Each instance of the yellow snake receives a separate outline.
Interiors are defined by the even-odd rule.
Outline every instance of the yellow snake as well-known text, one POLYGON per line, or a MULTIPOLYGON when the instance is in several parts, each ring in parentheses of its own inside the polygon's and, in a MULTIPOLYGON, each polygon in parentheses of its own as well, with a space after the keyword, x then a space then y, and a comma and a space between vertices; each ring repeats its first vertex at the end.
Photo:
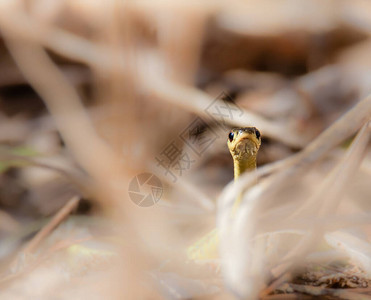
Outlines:
MULTIPOLYGON (((235 128, 231 130, 228 136, 227 144, 233 159, 234 165, 234 180, 236 181, 243 172, 256 170, 256 162, 257 154, 261 144, 261 136, 259 131, 254 127, 247 127, 245 128, 235 128)), ((219 239, 217 229, 214 229, 199 240, 187 249, 187 258, 194 261, 206 260, 210 260, 218 258, 218 247, 219 239)), ((234 204, 234 208, 238 207, 242 198, 239 195, 234 204)))

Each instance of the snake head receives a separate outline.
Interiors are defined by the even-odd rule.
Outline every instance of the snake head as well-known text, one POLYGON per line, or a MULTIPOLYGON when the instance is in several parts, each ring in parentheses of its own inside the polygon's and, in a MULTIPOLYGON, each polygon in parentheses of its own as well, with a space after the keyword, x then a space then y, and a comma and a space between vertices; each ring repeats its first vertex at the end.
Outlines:
POLYGON ((241 160, 242 159, 246 159, 252 156, 256 156, 261 144, 261 135, 258 129, 254 127, 246 127, 244 128, 235 128, 231 130, 228 136, 228 142, 227 140, 228 147, 233 158, 241 160))

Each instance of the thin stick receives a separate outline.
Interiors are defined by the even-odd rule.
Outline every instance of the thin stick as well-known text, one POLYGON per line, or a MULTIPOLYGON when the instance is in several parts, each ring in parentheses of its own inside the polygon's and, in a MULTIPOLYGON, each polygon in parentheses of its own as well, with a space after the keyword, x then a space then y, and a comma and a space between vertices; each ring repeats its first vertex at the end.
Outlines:
POLYGON ((27 253, 34 252, 43 240, 64 220, 72 211, 77 205, 79 201, 79 197, 74 195, 57 213, 33 238, 25 247, 23 250, 24 253, 27 253))
MULTIPOLYGON (((48 223, 42 228, 24 248, 21 252, 23 255, 28 254, 34 252, 40 244, 72 211, 76 207, 78 203, 80 198, 78 196, 74 196, 66 203, 48 223)), ((40 262, 42 258, 40 257, 28 268, 21 273, 17 272, 17 273, 2 277, 0 280, 0 286, 6 284, 24 274, 32 270, 40 262)), ((9 265, 16 265, 19 259, 20 255, 16 255, 18 256, 9 265)))

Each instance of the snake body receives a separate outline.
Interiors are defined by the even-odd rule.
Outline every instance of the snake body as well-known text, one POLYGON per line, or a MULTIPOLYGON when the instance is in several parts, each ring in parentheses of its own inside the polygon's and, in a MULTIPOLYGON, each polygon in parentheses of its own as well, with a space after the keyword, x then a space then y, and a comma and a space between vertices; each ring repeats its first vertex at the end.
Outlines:
MULTIPOLYGON (((251 171, 256 169, 256 164, 257 154, 261 144, 261 133, 254 127, 248 127, 244 128, 234 128, 229 132, 227 144, 233 159, 234 165, 234 180, 236 181, 244 172, 251 171)), ((210 260, 218 258, 218 250, 219 238, 217 229, 214 229, 204 236, 186 250, 188 259, 195 261, 206 260, 210 260)), ((240 196, 235 200, 234 207, 238 208, 241 200, 240 196)))

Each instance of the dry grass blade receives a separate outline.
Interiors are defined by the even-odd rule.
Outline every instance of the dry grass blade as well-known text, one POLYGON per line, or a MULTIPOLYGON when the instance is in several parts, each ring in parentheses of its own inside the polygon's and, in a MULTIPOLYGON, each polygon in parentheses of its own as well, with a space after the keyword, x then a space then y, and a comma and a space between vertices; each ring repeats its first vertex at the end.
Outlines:
POLYGON ((77 159, 93 178, 100 178, 105 168, 113 169, 114 161, 114 156, 111 150, 100 140, 96 134, 77 93, 64 77, 63 75, 40 46, 26 40, 20 40, 9 38, 7 41, 8 46, 24 74, 35 89, 43 98, 56 121, 59 129, 69 147, 73 152, 77 159), (85 139, 91 146, 95 152, 89 151, 81 147, 81 139, 85 139), (108 159, 102 159, 102 163, 92 164, 90 163, 96 156, 108 159), (37 66, 32 62, 38 62, 37 66))
MULTIPOLYGON (((315 209, 314 214, 322 217, 334 214, 342 199, 342 192, 347 188, 347 183, 354 174, 362 161, 369 138, 369 121, 362 128, 343 159, 338 164, 327 177, 323 184, 318 188, 313 196, 306 200, 305 205, 311 204, 315 209)), ((283 260, 289 261, 289 263, 281 264, 273 269, 272 273, 278 277, 285 272, 295 264, 299 262, 302 258, 316 246, 326 231, 326 228, 321 224, 310 225, 308 234, 304 236, 300 242, 292 249, 290 251, 283 260)), ((297 216, 294 212, 293 216, 300 219, 302 215, 297 216)))
MULTIPOLYGON (((14 38, 9 32, 12 22, 6 17, 2 18, 0 25, 6 38, 7 44, 11 52, 25 76, 44 100, 53 116, 64 139, 80 164, 97 183, 101 183, 106 187, 112 186, 112 182, 126 182, 125 177, 122 179, 121 168, 118 158, 112 150, 97 135, 81 103, 79 96, 75 90, 48 56, 41 46, 27 39, 14 38), (89 144, 90 148, 83 147, 83 144, 89 144)), ((113 200, 114 196, 106 199, 116 202, 110 206, 118 207, 123 203, 120 201, 113 200)))
POLYGON ((371 276, 371 246, 369 242, 346 232, 338 231, 326 233, 325 238, 329 245, 341 252, 350 257, 353 263, 361 269, 365 271, 368 276, 371 276))
MULTIPOLYGON (((4 217, 0 224, 0 273, 5 274, 0 283, 6 298, 64 299, 79 298, 141 299, 167 297, 183 298, 298 299, 315 295, 348 299, 363 299, 369 291, 360 289, 370 283, 365 274, 371 272, 369 179, 371 155, 365 156, 370 147, 371 95, 370 33, 366 29, 371 5, 358 1, 337 4, 318 1, 303 6, 304 1, 241 0, 230 3, 205 2, 62 0, 0 0, 0 128, 0 216, 4 217), (225 144, 230 127, 258 127, 262 137, 257 169, 228 184, 233 176, 232 159, 225 144), (78 251, 89 252, 95 241, 105 249, 114 249, 117 260, 102 270, 94 270, 81 261, 78 251), (215 209, 217 213, 217 228, 202 241, 212 246, 214 260, 204 254, 206 266, 186 260, 188 246, 215 225, 215 209), (340 282, 332 277, 330 270, 345 277, 339 286, 360 288, 350 291, 311 288, 306 285, 326 284, 331 288, 340 282), (44 216, 56 216, 27 243, 25 239, 44 216), (83 195, 76 217, 58 226, 79 201, 71 195, 83 195), (86 238, 90 241, 71 252, 70 245, 86 238), (18 249, 22 256, 14 268, 8 268, 18 249), (232 205, 240 195, 242 203, 234 213, 232 205), (76 265, 68 267, 71 256, 76 265), (290 287, 291 282, 304 284, 290 287), (214 200, 221 193, 216 206, 214 200)), ((197 247, 203 255, 209 248, 197 247)), ((97 263, 93 255, 88 261, 97 263)))
MULTIPOLYGON (((210 118, 210 115, 205 111, 212 104, 219 107, 223 107, 223 104, 221 100, 217 100, 205 93, 197 89, 181 85, 162 78, 157 78, 157 80, 142 82, 147 89, 149 93, 172 103, 206 118, 210 118)), ((243 110, 241 114, 232 119, 226 118, 219 114, 212 116, 222 123, 227 122, 232 126, 242 127, 249 126, 255 126, 263 132, 265 136, 270 137, 294 147, 302 147, 306 141, 299 135, 295 133, 289 128, 265 119, 253 113, 243 110), (280 134, 284 131, 285 135, 280 134)), ((232 104, 228 104, 230 111, 238 111, 241 110, 232 104)))
MULTIPOLYGON (((60 30, 54 29, 52 27, 46 28, 32 20, 28 16, 18 11, 12 14, 18 16, 19 20, 8 20, 5 13, 4 18, 3 27, 14 35, 21 38, 40 43, 65 56, 72 58, 103 70, 118 70, 123 73, 128 72, 124 57, 121 56, 120 63, 112 66, 110 64, 112 55, 118 56, 116 53, 110 53, 112 50, 103 46, 97 51, 96 47, 83 39, 60 30), (39 29, 30 32, 29 28, 35 28, 39 29)), ((154 74, 148 74, 148 67, 140 63, 137 73, 140 85, 146 89, 148 94, 153 96, 157 96, 161 99, 172 103, 206 118, 211 118, 205 111, 216 99, 203 92, 194 88, 178 84, 158 74, 157 68, 154 74), (148 76, 152 77, 151 81, 147 80, 148 76)), ((248 111, 244 110, 242 115, 233 120, 227 120, 232 125, 237 126, 258 126, 266 136, 270 137, 294 147, 302 147, 306 141, 298 134, 288 127, 284 127, 248 111), (283 131, 287 133, 284 135, 280 134, 283 131)), ((222 122, 227 122, 224 118, 220 116, 214 116, 222 122)), ((230 104, 230 110, 239 110, 232 104, 230 104)), ((6 5, 3 9, 4 12, 12 8, 6 5)), ((45 72, 40 69, 40 74, 45 72)), ((222 103, 216 103, 215 104, 222 105, 222 103)))
MULTIPOLYGON (((134 235, 134 225, 132 221, 142 224, 139 220, 138 216, 122 208, 126 206, 131 206, 130 202, 126 201, 128 176, 123 170, 122 160, 97 133, 75 88, 70 84, 61 71, 48 55, 43 47, 22 31, 27 28, 38 31, 22 17, 26 15, 21 4, 18 8, 19 1, 13 2, 2 2, 0 12, 0 28, 7 46, 21 71, 27 80, 44 101, 56 123, 59 131, 66 145, 76 160, 92 180, 91 188, 94 195, 92 199, 103 212, 112 217, 119 223, 117 227, 126 221, 125 231, 127 238, 124 243, 132 243, 136 240, 141 242, 138 234, 134 235), (13 28, 17 28, 20 23, 21 30, 15 32, 13 28), (16 17, 21 15, 20 20, 16 17)), ((133 276, 124 283, 130 286, 129 282, 137 282, 142 275, 138 270, 142 267, 137 263, 133 263, 124 269, 121 273, 129 272, 133 276)), ((132 252, 132 256, 142 257, 139 261, 144 264, 143 253, 126 249, 125 256, 132 252)), ((142 290, 129 291, 125 289, 126 293, 140 294, 142 290)))
POLYGON ((85 63, 88 65, 107 71, 112 69, 115 67, 109 63, 113 61, 108 58, 113 54, 113 50, 107 47, 102 46, 101 48, 97 47, 91 42, 66 31, 56 28, 50 24, 46 25, 33 20, 24 12, 21 1, 5 1, 1 3, 2 18, 3 20, 2 26, 13 36, 23 39, 31 40, 34 42, 39 43, 66 57, 85 63), (8 18, 11 14, 16 20, 11 20, 8 18))
MULTIPOLYGON (((275 193, 287 185, 286 179, 308 166, 309 162, 314 160, 321 156, 344 138, 339 132, 345 132, 345 137, 352 133, 357 128, 358 122, 354 122, 354 114, 362 112, 358 119, 363 122, 369 118, 371 97, 368 97, 315 140, 295 158, 296 164, 263 180, 260 184, 252 188, 245 197, 245 201, 235 216, 231 217, 230 206, 225 203, 231 203, 242 187, 243 183, 236 185, 235 190, 228 195, 226 191, 220 200, 221 206, 225 211, 219 211, 219 227, 221 231, 221 253, 224 264, 224 271, 230 287, 239 295, 246 297, 257 298, 258 289, 262 287, 268 278, 262 271, 267 267, 265 260, 270 258, 264 257, 260 254, 266 252, 266 241, 262 238, 256 238, 257 234, 263 224, 259 224, 259 216, 263 210, 266 214, 269 207, 277 201, 275 193), (352 119, 352 126, 345 125, 352 119), (243 283, 248 281, 251 285, 247 285, 243 283)), ((340 202, 342 192, 346 187, 346 183, 353 175, 359 166, 363 158, 369 135, 369 124, 366 123, 357 136, 344 158, 331 173, 325 181, 312 197, 303 202, 314 206, 321 216, 333 214, 340 202)), ((273 269, 272 273, 279 277, 295 264, 318 243, 325 229, 317 226, 311 226, 307 228, 308 232, 294 248, 283 259, 284 263, 273 269)), ((269 221, 275 224, 276 230, 280 228, 280 219, 291 218, 290 209, 287 216, 279 215, 269 221)), ((293 226, 298 219, 293 214, 293 226)), ((250 180, 256 174, 248 174, 250 180)), ((234 187, 228 187, 229 193, 234 187)))

